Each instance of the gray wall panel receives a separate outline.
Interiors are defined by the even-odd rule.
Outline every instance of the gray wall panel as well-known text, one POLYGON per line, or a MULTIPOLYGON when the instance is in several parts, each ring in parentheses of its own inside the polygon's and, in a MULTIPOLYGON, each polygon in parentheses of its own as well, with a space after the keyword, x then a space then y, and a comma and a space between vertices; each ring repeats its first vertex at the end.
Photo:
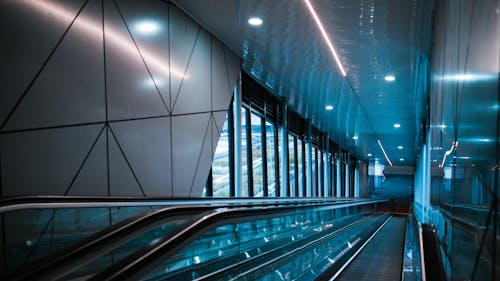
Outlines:
POLYGON ((202 30, 199 35, 191 57, 188 63, 186 74, 177 97, 173 104, 173 114, 182 114, 200 112, 206 112, 211 110, 211 39, 209 35, 206 31, 202 30))
POLYGON ((162 103, 159 93, 155 87, 151 76, 148 71, 134 42, 112 1, 105 1, 105 21, 106 45, 107 94, 108 100, 109 118, 112 120, 118 120, 126 118, 138 118, 169 114, 162 103))
POLYGON ((129 164, 112 133, 108 127, 108 142, 109 164, 109 195, 114 196, 143 196, 139 182, 137 181, 129 164))
POLYGON ((214 125, 213 119, 211 119, 206 137, 204 141, 203 147, 196 169, 196 173, 191 187, 189 197, 200 197, 207 180, 208 175, 210 170, 216 145, 213 145, 212 139, 214 138, 214 135, 217 131, 214 125))
POLYGON ((172 194, 171 179, 171 166, 170 117, 159 118, 113 123, 111 126, 115 132, 116 136, 129 160, 147 196, 163 196, 172 194))
POLYGON ((229 105, 228 101, 230 101, 233 92, 229 85, 229 79, 227 66, 224 51, 224 47, 221 43, 216 40, 212 40, 212 106, 211 110, 227 110, 229 105))
POLYGON ((200 26, 197 25, 185 15, 177 8, 171 7, 169 10, 170 23, 169 30, 171 40, 170 41, 170 50, 171 76, 171 94, 172 104, 179 92, 188 64, 190 58, 200 31, 200 26))
POLYGON ((104 12, 100 0, 79 1, 5 1, 0 3, 1 38, 8 38, 2 47, 0 71, 2 75, 1 86, 0 119, 15 109, 6 126, 0 127, 0 149, 2 196, 27 195, 200 196, 210 168, 213 155, 239 71, 239 58, 193 20, 172 4, 160 0, 138 1, 126 0, 104 1, 104 12), (32 87, 22 95, 32 80, 32 87))
POLYGON ((122 13, 126 23, 154 79, 154 85, 151 80, 151 86, 156 86, 160 92, 168 109, 170 105, 169 58, 169 33, 168 35, 169 24, 168 5, 160 1, 143 1, 142 5, 136 5, 137 1, 125 0, 127 1, 117 1, 118 7, 122 13))
POLYGON ((193 114, 181 116, 176 116, 172 117, 172 126, 173 162, 173 192, 174 196, 188 196, 190 192, 202 150, 204 141, 207 134, 209 134, 208 129, 210 113, 203 113, 201 114, 193 114))
POLYGON ((80 195, 105 196, 108 194, 107 183, 108 178, 107 171, 107 157, 106 134, 106 129, 103 129, 97 141, 73 183, 69 188, 67 195, 76 196, 80 195))
POLYGON ((0 125, 4 122, 7 115, 12 109, 42 65, 84 2, 83 0, 75 0, 56 3, 56 1, 0 1, 0 35, 2 39, 2 45, 0 55, 0 76, 0 88, 3 92, 0 96, 0 125), (65 11, 63 15, 58 14, 59 9, 65 11))
POLYGON ((2 136, 1 142, 3 196, 26 195, 63 195, 98 135, 102 125, 91 125, 48 130, 9 134, 2 136))
POLYGON ((13 129, 36 128, 68 124, 72 124, 105 121, 104 77, 102 41, 102 33, 98 26, 89 26, 89 23, 97 22, 101 17, 100 1, 90 1, 83 10, 55 51, 53 55, 6 125, 7 130, 13 129))

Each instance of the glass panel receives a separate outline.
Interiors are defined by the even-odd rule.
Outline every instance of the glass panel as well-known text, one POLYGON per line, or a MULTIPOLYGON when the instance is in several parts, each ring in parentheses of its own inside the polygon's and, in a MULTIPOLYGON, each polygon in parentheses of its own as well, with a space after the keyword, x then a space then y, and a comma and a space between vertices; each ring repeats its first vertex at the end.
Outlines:
POLYGON ((252 148, 252 152, 253 184, 254 197, 263 197, 263 188, 264 184, 263 179, 263 161, 262 128, 262 118, 252 113, 251 114, 251 126, 252 148))
POLYGON ((248 150, 247 143, 247 124, 246 120, 247 113, 247 109, 242 107, 241 110, 241 132, 242 137, 241 142, 241 153, 242 177, 240 189, 240 193, 241 197, 248 197, 248 189, 249 185, 248 180, 248 157, 247 148, 248 150))
POLYGON ((288 152, 289 162, 288 160, 289 168, 289 195, 291 196, 295 196, 295 190, 296 186, 295 177, 296 177, 295 172, 295 137, 289 134, 288 137, 288 152))
POLYGON ((303 197, 305 196, 304 191, 304 177, 303 152, 303 144, 302 140, 298 139, 297 140, 297 150, 298 170, 297 168, 298 176, 298 189, 299 193, 298 196, 303 197))
POLYGON ((226 117, 216 149, 212 165, 212 175, 213 197, 229 197, 230 195, 230 152, 229 129, 228 125, 229 119, 227 115, 226 117))
MULTIPOLYGON (((282 140, 282 130, 278 129, 278 156, 281 157, 282 157, 283 153, 282 140)), ((282 167, 282 163, 281 162, 277 162, 280 164, 280 170, 279 172, 278 170, 279 178, 280 188, 282 188, 284 184, 283 177, 282 179, 283 174, 281 171, 282 170, 286 168, 287 167, 282 167)), ((280 193, 276 195, 278 195, 281 197, 287 196, 285 195, 280 193)), ((276 160, 279 161, 280 161, 281 158, 280 158, 276 160)), ((280 191, 282 190, 277 190, 280 191)))
MULTIPOLYGON (((353 244, 361 242, 360 236, 354 237, 353 234, 366 229, 380 218, 380 214, 372 216, 368 213, 360 212, 357 208, 351 212, 338 212, 335 207, 321 207, 298 212, 294 211, 283 214, 276 214, 269 218, 253 217, 244 222, 233 223, 215 227, 203 233, 195 240, 160 265, 147 276, 145 280, 190 280, 195 279, 228 280, 238 279, 248 272, 254 270, 256 265, 271 264, 276 257, 285 256, 290 252, 302 248, 308 248, 313 244, 323 245, 323 243, 310 243, 322 241, 326 237, 338 237, 336 249, 345 250, 350 246, 348 242, 353 244), (351 231, 354 226, 357 231, 351 231), (341 233, 348 233, 348 237, 341 233)), ((273 278, 269 279, 251 278, 247 280, 282 280, 273 278)), ((294 267, 298 270, 296 274, 301 273, 300 268, 294 267)), ((265 273, 274 272, 268 269, 265 273)), ((312 247, 310 251, 315 251, 312 247)))
POLYGON ((268 197, 276 197, 276 175, 275 177, 276 169, 277 153, 275 150, 275 125, 267 121, 265 122, 266 130, 266 140, 267 152, 266 150, 267 158, 267 169, 268 187, 267 185, 268 191, 268 197))

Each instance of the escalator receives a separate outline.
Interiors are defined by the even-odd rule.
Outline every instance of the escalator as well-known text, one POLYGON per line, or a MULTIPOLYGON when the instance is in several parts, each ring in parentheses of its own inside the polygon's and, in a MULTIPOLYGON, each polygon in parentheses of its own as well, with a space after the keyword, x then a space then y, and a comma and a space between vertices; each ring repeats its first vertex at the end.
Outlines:
MULTIPOLYGON (((143 203, 147 211, 136 212, 107 227, 90 231, 82 237, 77 232, 78 239, 38 260, 22 264, 22 270, 13 270, 4 275, 6 280, 83 280, 91 278, 95 280, 119 280, 131 278, 157 280, 214 279, 218 275, 225 276, 253 276, 257 279, 265 280, 271 278, 261 274, 271 271, 280 274, 299 261, 293 261, 292 256, 315 256, 309 252, 326 251, 325 255, 315 261, 318 266, 327 261, 327 256, 340 253, 344 250, 343 246, 332 249, 321 245, 348 245, 350 238, 354 244, 358 235, 375 222, 382 220, 382 215, 371 212, 379 201, 359 200, 326 200, 322 199, 292 200, 273 199, 248 202, 226 200, 214 202, 200 201, 195 205, 170 206, 166 201, 163 205, 156 203, 154 208, 143 203), (283 269, 271 269, 278 266, 283 269), (147 262, 141 264, 136 261, 147 262)), ((72 209, 67 205, 53 213, 72 209)), ((113 205, 113 208, 125 209, 129 207, 113 205)), ((104 208, 94 202, 93 208, 104 208)), ((20 210, 10 206, 8 211, 20 210)), ((101 215, 109 217, 110 210, 101 215)), ((306 272, 312 268, 304 268, 302 273, 306 272)), ((7 217, 7 212, 1 215, 7 217)))
POLYGON ((406 217, 398 216, 393 216, 380 230, 359 254, 355 258, 340 275, 336 280, 371 280, 375 281, 380 280, 401 280, 402 269, 403 265, 403 254, 405 242, 405 237, 406 217))

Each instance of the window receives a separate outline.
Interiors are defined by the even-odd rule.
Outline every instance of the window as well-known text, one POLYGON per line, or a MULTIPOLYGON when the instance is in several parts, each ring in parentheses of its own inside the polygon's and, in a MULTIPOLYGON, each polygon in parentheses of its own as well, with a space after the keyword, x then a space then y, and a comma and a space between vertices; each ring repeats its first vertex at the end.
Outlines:
POLYGON ((251 145, 252 149, 251 151, 252 159, 253 191, 253 195, 256 197, 264 197, 264 176, 263 153, 263 137, 262 122, 262 118, 251 112, 251 145))
POLYGON ((212 165, 212 171, 211 176, 212 184, 213 196, 218 197, 230 197, 230 149, 229 119, 227 115, 222 129, 220 137, 216 148, 212 165))
POLYGON ((277 134, 277 130, 276 126, 268 121, 265 122, 266 132, 266 152, 267 158, 266 156, 267 164, 267 188, 268 196, 275 197, 276 195, 277 182, 276 182, 278 170, 278 156, 276 148, 277 148, 278 144, 276 141, 277 134))
POLYGON ((301 139, 297 139, 297 167, 298 185, 297 190, 298 188, 298 192, 297 196, 303 197, 306 196, 305 187, 305 171, 304 166, 305 168, 304 160, 305 162, 304 155, 304 144, 302 140, 301 139))
POLYGON ((289 175, 288 180, 289 178, 289 188, 287 192, 287 196, 296 196, 295 192, 296 186, 296 174, 295 167, 296 169, 295 160, 295 138, 294 136, 289 134, 288 137, 288 159, 289 175))
POLYGON ((240 193, 242 197, 249 197, 249 169, 250 163, 249 165, 250 160, 248 156, 248 148, 247 143, 248 139, 247 132, 248 131, 247 124, 247 109, 243 107, 241 109, 241 125, 242 131, 241 129, 242 134, 241 139, 241 152, 242 178, 241 182, 240 193))

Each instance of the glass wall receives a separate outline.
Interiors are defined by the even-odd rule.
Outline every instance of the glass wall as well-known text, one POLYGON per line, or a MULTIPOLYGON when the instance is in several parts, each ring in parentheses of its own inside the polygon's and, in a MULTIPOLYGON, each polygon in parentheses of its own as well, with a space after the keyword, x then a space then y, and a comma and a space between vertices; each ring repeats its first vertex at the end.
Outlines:
POLYGON ((500 57, 500 27, 498 1, 480 1, 442 0, 436 6, 432 51, 431 72, 429 86, 424 92, 430 92, 430 112, 417 170, 415 177, 415 208, 421 221, 430 222, 437 226, 447 280, 500 280, 500 216, 499 212, 500 178, 499 172, 500 162, 500 93, 499 89, 500 57))
POLYGON ((243 87, 243 96, 240 108, 236 108, 235 103, 230 107, 214 155, 212 167, 203 196, 230 197, 236 194, 243 197, 303 197, 312 196, 325 197, 339 195, 334 192, 337 185, 337 174, 335 158, 338 146, 322 132, 288 107, 286 123, 281 118, 281 108, 285 106, 282 101, 268 94, 262 95, 262 89, 254 86, 250 93, 244 90, 249 81, 244 79, 243 87), (241 178, 239 184, 235 184, 235 153, 240 154, 241 168, 241 178), (234 111, 241 113, 240 124, 235 123, 234 111), (234 127, 238 125, 241 130, 241 139, 237 139, 234 127), (282 132, 287 132, 285 142, 281 142, 282 132), (235 142, 239 142, 241 151, 236 151, 235 142), (285 131, 282 124, 288 124, 285 131), (283 191, 280 186, 287 186, 283 191), (282 162, 286 167, 280 167, 282 162), (287 177, 282 178, 283 172, 287 177), (285 150, 281 145, 286 145, 285 150))

